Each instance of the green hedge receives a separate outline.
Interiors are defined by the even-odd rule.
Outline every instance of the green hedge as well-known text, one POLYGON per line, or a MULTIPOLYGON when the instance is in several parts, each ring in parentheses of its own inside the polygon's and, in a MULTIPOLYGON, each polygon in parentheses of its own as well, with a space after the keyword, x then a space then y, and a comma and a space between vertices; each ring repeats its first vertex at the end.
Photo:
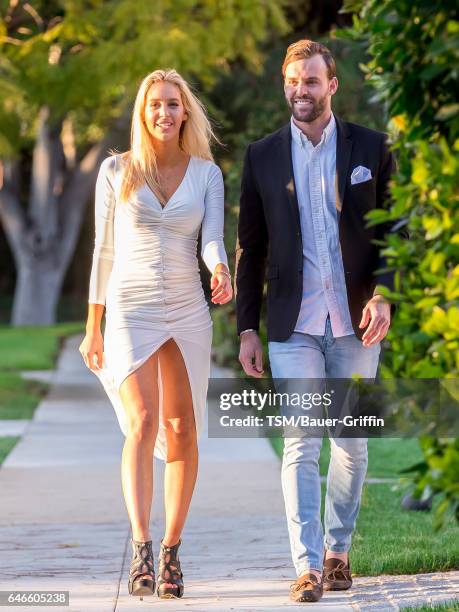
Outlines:
MULTIPOLYGON (((388 125, 399 164, 391 187, 392 203, 388 210, 371 214, 371 224, 404 218, 410 237, 408 241, 393 233, 387 241, 385 251, 389 266, 396 271, 396 291, 387 295, 399 305, 389 333, 390 349, 385 353, 384 374, 399 377, 457 378, 459 373, 459 260, 458 169, 458 148, 459 105, 454 97, 459 65, 459 25, 455 19, 457 4, 449 0, 434 1, 430 0, 370 0, 363 2, 353 0, 345 3, 344 11, 353 11, 353 27, 339 34, 344 37, 362 42, 372 58, 362 67, 375 92, 374 100, 386 106, 390 118, 388 125)), ((445 510, 451 506, 459 521, 459 443, 457 439, 438 440, 432 437, 426 437, 421 440, 425 460, 413 468, 416 480, 416 494, 437 493, 444 497, 436 514, 436 524, 440 527, 445 510)))

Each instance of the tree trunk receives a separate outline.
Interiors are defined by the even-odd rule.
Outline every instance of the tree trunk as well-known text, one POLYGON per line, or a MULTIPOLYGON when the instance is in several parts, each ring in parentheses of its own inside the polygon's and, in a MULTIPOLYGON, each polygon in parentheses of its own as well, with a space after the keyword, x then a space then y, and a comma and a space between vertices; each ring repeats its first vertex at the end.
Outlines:
MULTIPOLYGON (((11 322, 13 326, 32 325, 50 325, 56 322, 56 309, 62 284, 63 276, 62 266, 56 266, 55 258, 52 254, 43 260, 32 258, 23 259, 19 264, 13 305, 11 322)), ((59 245, 55 244, 55 252, 58 252, 59 245)))
POLYGON ((56 310, 65 275, 72 258, 87 203, 93 191, 100 163, 107 154, 107 150, 120 140, 120 134, 126 129, 126 116, 121 117, 113 129, 102 142, 92 146, 77 164, 67 158, 61 141, 60 124, 49 125, 49 112, 44 107, 39 114, 39 128, 34 149, 30 194, 27 211, 20 203, 18 165, 5 163, 0 169, 4 170, 3 183, 0 187, 0 216, 16 263, 17 277, 11 321, 12 325, 50 325, 56 322, 56 310))

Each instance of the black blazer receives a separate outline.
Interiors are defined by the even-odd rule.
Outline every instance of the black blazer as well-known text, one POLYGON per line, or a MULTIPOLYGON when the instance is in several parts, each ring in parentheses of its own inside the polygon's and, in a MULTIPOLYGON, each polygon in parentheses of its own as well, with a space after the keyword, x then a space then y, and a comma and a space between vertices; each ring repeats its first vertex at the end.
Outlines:
MULTIPOLYGON (((291 151, 291 128, 290 123, 274 133, 248 146, 243 167, 236 253, 236 298, 238 334, 245 329, 259 329, 265 273, 267 267, 267 320, 268 341, 286 341, 294 330, 301 306, 303 282, 303 253, 299 211, 295 187, 291 151)), ((387 272, 377 276, 374 271, 385 266, 384 258, 380 256, 379 247, 372 242, 382 238, 389 228, 386 224, 367 228, 364 216, 369 210, 383 207, 388 196, 388 182, 394 167, 394 159, 386 143, 386 135, 362 126, 342 121, 335 115, 337 132, 336 167, 337 171, 336 204, 339 215, 339 232, 349 307, 354 332, 360 340, 365 330, 358 329, 363 308, 373 294, 377 283, 393 289, 393 273, 387 272), (370 168, 373 178, 366 182, 351 185, 351 170, 360 165, 370 168)))

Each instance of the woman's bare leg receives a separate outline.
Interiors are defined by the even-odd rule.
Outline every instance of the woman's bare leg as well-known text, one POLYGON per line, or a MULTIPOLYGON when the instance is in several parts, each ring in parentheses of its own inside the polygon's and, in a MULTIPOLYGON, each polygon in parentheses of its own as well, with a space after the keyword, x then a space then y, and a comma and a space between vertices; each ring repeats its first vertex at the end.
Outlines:
POLYGON ((133 539, 139 541, 147 541, 151 539, 149 527, 153 490, 153 452, 158 430, 159 412, 158 373, 158 351, 133 373, 125 379, 120 387, 120 395, 126 412, 128 423, 128 432, 126 437, 122 455, 121 472, 123 492, 131 526, 133 539))
POLYGON ((173 546, 179 541, 188 512, 197 476, 198 458, 197 438, 191 391, 187 370, 181 352, 174 340, 170 340, 159 349, 158 354, 163 391, 163 417, 166 428, 167 448, 167 458, 165 470, 165 513, 166 519, 165 534, 163 540, 164 545, 173 546))

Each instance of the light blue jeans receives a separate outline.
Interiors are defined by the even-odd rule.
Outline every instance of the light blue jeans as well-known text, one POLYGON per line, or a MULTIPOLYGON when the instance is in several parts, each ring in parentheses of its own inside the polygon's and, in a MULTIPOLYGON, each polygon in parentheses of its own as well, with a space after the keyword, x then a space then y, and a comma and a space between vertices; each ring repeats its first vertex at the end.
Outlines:
MULTIPOLYGON (((323 438, 304 436, 300 438, 285 437, 282 467, 282 484, 292 557, 298 577, 311 569, 322 571, 324 547, 335 552, 345 552, 350 549, 352 536, 359 510, 361 493, 368 465, 367 438, 331 438, 331 455, 328 473, 324 520, 325 538, 320 518, 321 490, 318 462, 323 438)), ((351 378, 355 373, 366 379, 375 379, 379 360, 380 344, 365 348, 355 335, 333 338, 329 317, 326 324, 324 337, 294 332, 286 342, 269 342, 269 357, 273 379, 304 378, 351 378)))

